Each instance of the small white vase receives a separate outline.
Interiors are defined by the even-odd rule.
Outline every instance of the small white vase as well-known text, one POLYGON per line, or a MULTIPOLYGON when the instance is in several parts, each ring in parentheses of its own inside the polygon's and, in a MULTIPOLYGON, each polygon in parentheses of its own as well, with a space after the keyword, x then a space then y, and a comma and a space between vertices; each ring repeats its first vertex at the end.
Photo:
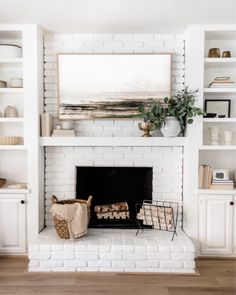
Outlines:
POLYGON ((177 137, 179 134, 181 130, 179 122, 176 117, 175 117, 170 116, 166 118, 166 121, 163 125, 161 129, 161 133, 165 136, 163 137, 177 137))
POLYGON ((234 131, 224 131, 224 145, 232 145, 233 135, 234 131))
POLYGON ((210 145, 219 145, 219 138, 220 140, 219 136, 220 128, 216 126, 208 128, 210 129, 210 145))

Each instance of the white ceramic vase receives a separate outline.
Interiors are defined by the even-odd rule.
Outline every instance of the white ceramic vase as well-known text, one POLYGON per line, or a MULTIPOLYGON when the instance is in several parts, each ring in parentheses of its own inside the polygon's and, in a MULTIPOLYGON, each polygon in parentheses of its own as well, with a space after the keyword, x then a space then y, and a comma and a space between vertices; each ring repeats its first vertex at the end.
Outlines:
POLYGON ((208 128, 210 129, 210 145, 219 145, 219 136, 220 128, 216 126, 208 128))
POLYGON ((233 135, 234 131, 224 131, 224 145, 232 145, 233 137, 233 135))
POLYGON ((177 137, 179 134, 181 130, 179 122, 176 117, 175 117, 170 116, 166 118, 166 122, 163 125, 161 129, 161 133, 162 133, 164 137, 177 137))

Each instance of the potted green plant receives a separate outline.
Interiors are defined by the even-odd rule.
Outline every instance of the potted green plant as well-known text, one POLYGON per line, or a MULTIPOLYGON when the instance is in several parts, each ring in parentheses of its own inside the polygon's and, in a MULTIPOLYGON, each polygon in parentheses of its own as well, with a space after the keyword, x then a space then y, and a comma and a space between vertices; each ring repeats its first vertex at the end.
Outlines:
POLYGON ((187 87, 182 90, 177 92, 174 96, 170 98, 166 97, 163 101, 157 101, 147 108, 143 107, 140 109, 142 117, 144 118, 144 122, 149 122, 155 126, 156 128, 161 130, 162 134, 167 137, 173 137, 178 136, 181 132, 183 136, 187 125, 193 123, 193 118, 198 115, 203 115, 203 111, 199 108, 195 106, 197 90, 193 91, 189 90, 187 87))

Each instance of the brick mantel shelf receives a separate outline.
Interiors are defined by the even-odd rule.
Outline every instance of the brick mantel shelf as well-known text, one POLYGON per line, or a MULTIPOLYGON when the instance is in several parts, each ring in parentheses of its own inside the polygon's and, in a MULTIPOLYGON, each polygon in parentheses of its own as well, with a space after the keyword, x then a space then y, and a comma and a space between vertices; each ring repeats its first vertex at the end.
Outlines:
POLYGON ((151 137, 147 138, 139 137, 41 137, 40 141, 40 145, 43 146, 93 146, 132 146, 141 147, 150 146, 148 147, 155 146, 185 146, 187 143, 187 137, 173 137, 169 138, 165 137, 151 137))

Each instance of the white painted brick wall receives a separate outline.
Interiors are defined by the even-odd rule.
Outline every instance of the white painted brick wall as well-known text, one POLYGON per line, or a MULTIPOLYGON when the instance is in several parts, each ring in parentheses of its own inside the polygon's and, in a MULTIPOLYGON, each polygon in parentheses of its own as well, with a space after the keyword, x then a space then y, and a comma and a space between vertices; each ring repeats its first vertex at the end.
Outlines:
MULTIPOLYGON (((76 34, 72 35, 66 34, 62 35, 46 35, 44 42, 44 58, 45 64, 44 68, 45 80, 45 111, 51 113, 56 119, 58 110, 57 89, 58 84, 57 75, 57 53, 79 52, 98 53, 104 52, 111 53, 154 53, 163 52, 173 53, 172 76, 172 86, 173 92, 182 88, 184 80, 184 42, 183 35, 133 34, 102 34, 98 35, 88 34, 76 34)), ((77 121, 75 127, 77 135, 82 136, 140 136, 140 132, 137 127, 138 120, 116 119, 109 119, 107 120, 93 120, 77 121)), ((55 124, 59 123, 55 118, 55 124)))
MULTIPOLYGON (((45 171, 46 215, 46 224, 51 226, 51 215, 49 211, 51 206, 51 195, 54 194, 60 199, 76 198, 76 166, 125 166, 129 167, 140 166, 153 167, 153 200, 160 200, 178 201, 182 206, 182 161, 183 153, 182 148, 168 147, 92 147, 46 147, 45 171), (145 155, 150 155, 150 158, 146 159, 145 155)), ((160 248, 161 252, 169 251, 167 244, 160 248)), ((91 244, 89 251, 95 251, 97 246, 91 244)), ((138 249, 143 245, 133 245, 138 249)), ((114 248, 118 249, 119 245, 113 245, 114 248)))

